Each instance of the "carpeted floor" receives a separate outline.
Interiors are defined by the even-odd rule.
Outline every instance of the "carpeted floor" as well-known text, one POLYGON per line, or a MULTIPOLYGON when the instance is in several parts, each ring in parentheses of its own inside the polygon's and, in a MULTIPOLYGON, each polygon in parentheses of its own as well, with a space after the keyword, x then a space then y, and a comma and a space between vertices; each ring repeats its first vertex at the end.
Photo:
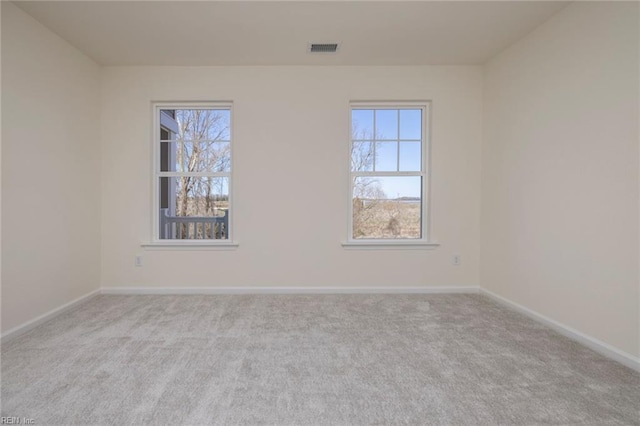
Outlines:
POLYGON ((640 375, 554 332, 479 295, 240 295, 218 296, 112 296, 102 295, 2 346, 2 416, 30 417, 37 425, 54 424, 156 424, 387 425, 392 424, 499 425, 581 424, 592 425, 640 425, 640 375))

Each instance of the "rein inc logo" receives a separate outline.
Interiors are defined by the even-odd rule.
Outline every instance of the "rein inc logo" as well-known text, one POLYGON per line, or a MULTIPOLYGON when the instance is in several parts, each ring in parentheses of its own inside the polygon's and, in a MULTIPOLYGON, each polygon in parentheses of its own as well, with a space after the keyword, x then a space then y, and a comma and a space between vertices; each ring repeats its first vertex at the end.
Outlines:
POLYGON ((36 424, 34 419, 30 418, 22 417, 10 417, 2 416, 4 417, 0 417, 0 424, 5 425, 34 425, 36 424))

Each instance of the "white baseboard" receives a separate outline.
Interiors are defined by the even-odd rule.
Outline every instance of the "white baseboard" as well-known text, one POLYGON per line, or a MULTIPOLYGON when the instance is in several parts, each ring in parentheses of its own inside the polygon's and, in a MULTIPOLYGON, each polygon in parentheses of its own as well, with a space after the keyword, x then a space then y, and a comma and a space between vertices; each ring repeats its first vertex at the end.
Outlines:
POLYGON ((483 288, 480 288, 480 293, 485 295, 497 302, 549 327, 559 333, 591 349, 636 371, 640 372, 640 358, 635 357, 612 346, 572 328, 503 297, 483 288))
POLYGON ((102 287, 102 294, 117 295, 197 295, 236 294, 412 294, 479 293, 479 286, 443 286, 441 287, 102 287))
POLYGON ((21 325, 15 327, 5 332, 0 338, 0 343, 4 343, 27 332, 41 324, 75 307, 80 304, 85 302, 101 293, 100 288, 91 292, 69 302, 59 307, 49 311, 21 325))

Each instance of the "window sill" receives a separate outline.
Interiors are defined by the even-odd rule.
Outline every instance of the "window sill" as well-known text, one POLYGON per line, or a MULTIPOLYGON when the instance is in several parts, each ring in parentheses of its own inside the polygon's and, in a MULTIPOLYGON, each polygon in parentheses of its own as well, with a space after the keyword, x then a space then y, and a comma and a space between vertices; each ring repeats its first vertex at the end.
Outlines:
POLYGON ((144 242, 140 244, 144 249, 151 250, 235 250, 240 245, 236 242, 230 241, 219 242, 203 241, 160 241, 144 242))
POLYGON ((365 240, 361 241, 350 241, 342 242, 342 246, 346 249, 434 249, 440 246, 440 244, 436 242, 420 241, 410 241, 388 240, 365 240))

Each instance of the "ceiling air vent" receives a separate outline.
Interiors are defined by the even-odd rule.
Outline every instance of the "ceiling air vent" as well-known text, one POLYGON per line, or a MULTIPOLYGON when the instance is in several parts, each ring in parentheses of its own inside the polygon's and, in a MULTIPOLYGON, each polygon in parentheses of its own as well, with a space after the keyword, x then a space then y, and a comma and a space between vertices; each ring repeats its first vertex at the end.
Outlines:
POLYGON ((338 43, 309 43, 309 52, 314 53, 336 53, 338 49, 339 45, 338 43))

